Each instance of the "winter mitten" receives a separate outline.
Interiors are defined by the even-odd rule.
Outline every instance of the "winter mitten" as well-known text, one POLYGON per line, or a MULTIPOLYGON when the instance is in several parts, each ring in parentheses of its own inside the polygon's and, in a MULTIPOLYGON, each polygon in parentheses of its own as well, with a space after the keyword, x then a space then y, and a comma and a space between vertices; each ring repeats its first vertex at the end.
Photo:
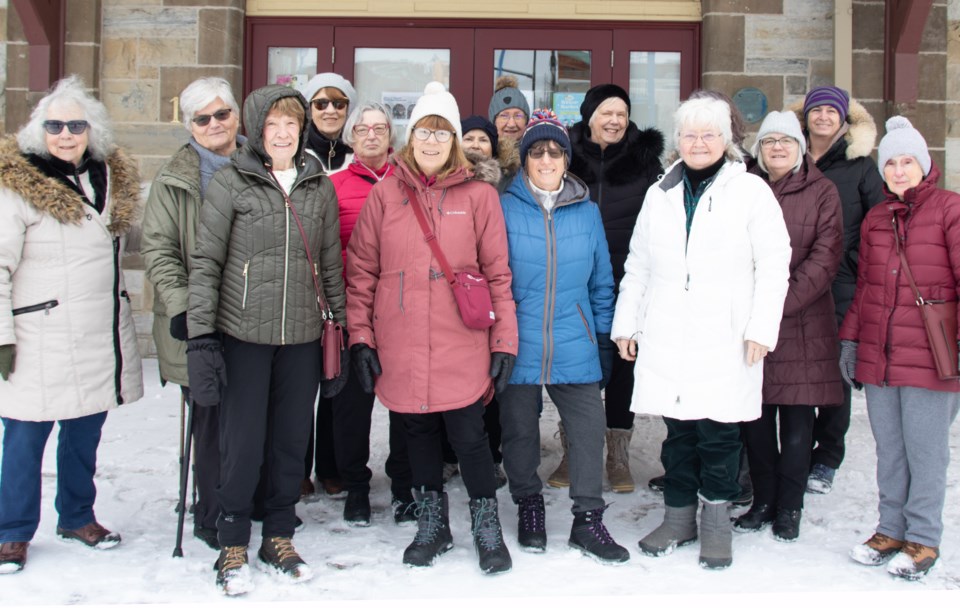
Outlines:
POLYGON ((382 371, 378 356, 375 349, 370 348, 367 344, 357 343, 350 348, 355 373, 364 391, 369 394, 374 393, 375 377, 381 375, 382 371))
POLYGON ((602 373, 602 378, 600 382, 600 388, 603 389, 608 383, 612 374, 612 370, 615 358, 618 354, 617 344, 610 340, 610 333, 597 333, 597 338, 600 364, 602 373))
POLYGON ((219 405, 221 398, 221 387, 227 385, 227 379, 225 365, 223 358, 221 341, 218 334, 207 334, 199 337, 189 339, 187 349, 188 376, 193 403, 200 407, 219 405))
POLYGON ((855 371, 857 360, 857 355, 858 343, 850 340, 841 340, 840 369, 842 378, 850 385, 859 390, 863 385, 855 380, 855 371))
MULTIPOLYGON (((335 378, 328 380, 321 380, 320 387, 320 393, 323 398, 332 398, 341 392, 347 383, 349 377, 350 367, 350 351, 343 349, 340 352, 340 375, 335 378)), ((348 339, 346 330, 343 329, 343 340, 346 344, 348 339)))
POLYGON ((490 377, 494 378, 494 388, 496 393, 502 392, 507 388, 517 356, 508 353, 498 352, 492 352, 491 357, 490 377))
POLYGON ((188 336, 186 312, 183 312, 170 319, 170 334, 174 339, 187 342, 188 336))
POLYGON ((7 344, 5 345, 0 345, 0 375, 4 381, 8 380, 10 374, 15 370, 16 348, 14 344, 7 344))

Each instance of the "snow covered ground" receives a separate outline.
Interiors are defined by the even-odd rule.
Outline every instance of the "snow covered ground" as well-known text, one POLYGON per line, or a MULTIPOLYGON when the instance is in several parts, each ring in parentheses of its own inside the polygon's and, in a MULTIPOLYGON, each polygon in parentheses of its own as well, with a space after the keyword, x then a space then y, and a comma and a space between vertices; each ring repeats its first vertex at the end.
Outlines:
MULTIPOLYGON (((639 490, 629 495, 604 494, 610 505, 605 520, 615 539, 631 550, 631 561, 620 567, 603 566, 566 547, 571 519, 568 492, 546 488, 548 545, 546 554, 523 554, 516 545, 516 510, 505 487, 499 493, 505 536, 514 560, 513 572, 491 578, 478 571, 470 536, 466 493, 458 477, 448 487, 455 547, 428 570, 410 570, 401 564, 402 549, 412 540, 414 528, 395 526, 389 508, 389 484, 382 469, 387 447, 386 410, 377 405, 372 436, 373 526, 353 529, 342 522, 343 501, 322 496, 297 508, 307 527, 294 538, 297 549, 316 572, 313 581, 290 586, 254 569, 256 590, 241 600, 224 598, 216 589, 212 564, 217 554, 192 537, 188 520, 183 559, 171 558, 175 538, 180 414, 178 387, 159 385, 156 360, 144 362, 145 398, 109 414, 99 453, 97 519, 124 537, 120 547, 102 553, 56 540, 54 436, 48 443, 44 468, 42 524, 31 546, 26 570, 16 575, 0 577, 0 606, 158 604, 193 605, 241 601, 244 605, 313 602, 393 606, 506 605, 523 603, 569 605, 603 601, 605 606, 670 604, 723 606, 772 605, 899 605, 905 601, 957 606, 960 596, 960 423, 952 427, 951 447, 954 458, 948 482, 941 563, 924 581, 915 584, 891 578, 883 569, 860 566, 846 556, 851 546, 868 538, 877 519, 874 446, 861 393, 856 395, 846 463, 838 474, 834 491, 826 496, 808 496, 799 541, 790 545, 774 541, 769 531, 734 537, 734 565, 726 571, 705 571, 697 565, 698 545, 679 549, 670 556, 655 559, 640 555, 636 542, 662 520, 662 497, 646 489, 646 480, 661 472, 658 454, 665 427, 656 419, 638 417, 630 455, 639 490)), ((556 411, 548 401, 541 423, 544 448, 541 475, 545 478, 557 463, 556 411)), ((251 559, 259 545, 259 526, 254 524, 251 559)))

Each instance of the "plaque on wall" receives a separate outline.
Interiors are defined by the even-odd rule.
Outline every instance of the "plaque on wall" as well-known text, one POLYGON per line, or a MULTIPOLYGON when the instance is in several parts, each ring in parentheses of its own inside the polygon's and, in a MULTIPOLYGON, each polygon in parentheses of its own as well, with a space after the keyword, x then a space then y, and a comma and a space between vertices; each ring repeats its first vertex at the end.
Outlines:
POLYGON ((743 116, 744 120, 749 123, 757 123, 767 114, 767 97, 762 91, 754 87, 746 87, 739 90, 733 95, 732 99, 743 116))

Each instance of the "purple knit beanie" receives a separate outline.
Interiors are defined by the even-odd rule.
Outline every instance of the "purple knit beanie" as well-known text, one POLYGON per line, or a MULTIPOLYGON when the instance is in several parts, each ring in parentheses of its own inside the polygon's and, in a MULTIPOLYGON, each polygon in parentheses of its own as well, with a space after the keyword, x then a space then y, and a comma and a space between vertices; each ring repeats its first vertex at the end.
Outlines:
POLYGON ((804 101, 803 110, 804 120, 812 108, 824 105, 828 105, 836 109, 840 115, 841 121, 845 121, 849 111, 849 93, 845 90, 841 88, 833 86, 821 86, 813 89, 807 94, 804 101))

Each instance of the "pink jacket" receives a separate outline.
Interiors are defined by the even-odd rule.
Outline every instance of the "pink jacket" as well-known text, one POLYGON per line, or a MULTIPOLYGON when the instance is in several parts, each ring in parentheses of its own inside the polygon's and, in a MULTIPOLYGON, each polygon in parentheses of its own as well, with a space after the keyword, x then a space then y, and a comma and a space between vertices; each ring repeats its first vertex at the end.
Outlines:
POLYGON ((518 342, 516 310, 512 295, 505 223, 496 190, 488 184, 470 179, 465 171, 458 171, 438 183, 428 186, 400 161, 395 173, 375 186, 364 204, 348 245, 347 266, 347 317, 351 346, 362 342, 377 350, 383 373, 376 382, 376 394, 390 410, 402 413, 433 413, 465 407, 484 397, 493 386, 489 372, 491 351, 517 354, 518 342), (472 330, 463 325, 450 285, 445 281, 410 207, 401 181, 411 187, 430 220, 440 246, 454 271, 480 271, 489 281, 496 321, 489 330, 472 330))
POLYGON ((346 255, 347 247, 361 209, 370 191, 376 183, 395 171, 394 165, 387 163, 383 169, 375 174, 354 159, 347 167, 330 176, 336 192, 339 206, 340 222, 340 238, 343 255, 344 270, 346 267, 346 255))

